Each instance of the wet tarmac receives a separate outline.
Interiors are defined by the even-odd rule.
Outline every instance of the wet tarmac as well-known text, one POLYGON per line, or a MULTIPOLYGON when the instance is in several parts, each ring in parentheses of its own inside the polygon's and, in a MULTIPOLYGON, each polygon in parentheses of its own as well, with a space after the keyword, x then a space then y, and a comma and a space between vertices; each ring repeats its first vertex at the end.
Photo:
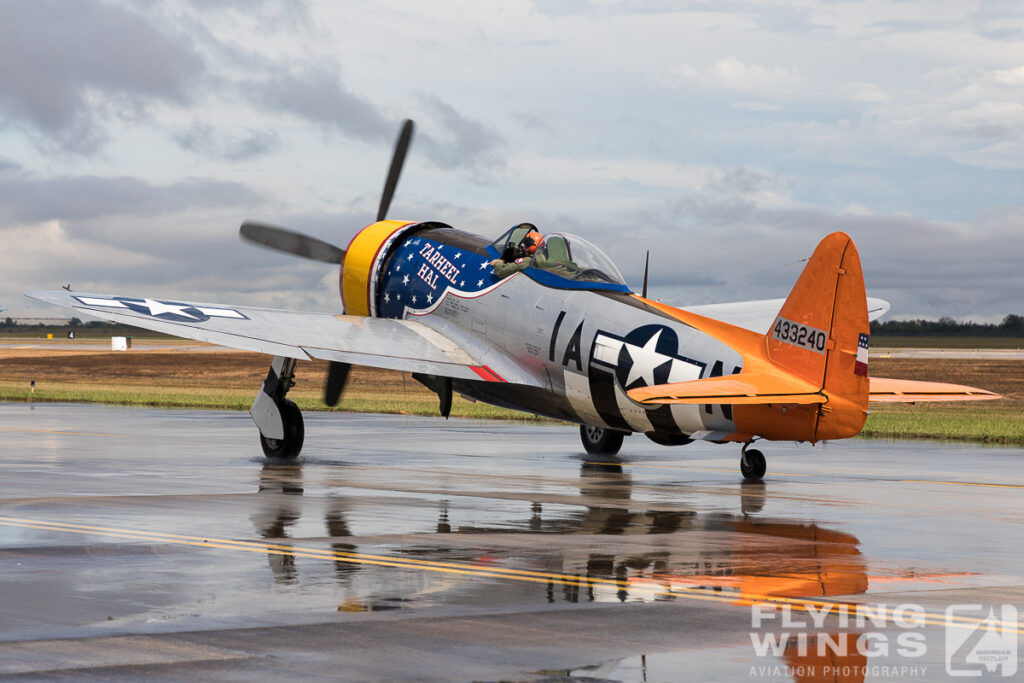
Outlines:
POLYGON ((1024 449, 854 440, 818 446, 767 443, 768 474, 763 485, 740 482, 737 447, 700 443, 666 449, 637 436, 627 439, 620 458, 598 460, 583 454, 574 427, 356 414, 307 414, 304 456, 294 465, 274 464, 260 457, 254 428, 246 413, 0 403, 0 677, 246 680, 322 677, 344 680, 709 681, 957 680, 952 674, 983 674, 982 681, 1024 675, 1024 449))

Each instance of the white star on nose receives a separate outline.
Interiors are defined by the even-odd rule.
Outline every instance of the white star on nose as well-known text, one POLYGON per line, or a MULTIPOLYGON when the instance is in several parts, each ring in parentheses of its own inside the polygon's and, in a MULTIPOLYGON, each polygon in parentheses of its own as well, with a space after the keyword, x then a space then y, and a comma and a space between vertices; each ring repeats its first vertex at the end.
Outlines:
POLYGON ((197 316, 184 312, 183 309, 192 307, 189 305, 173 305, 146 298, 143 304, 149 309, 150 315, 156 316, 165 313, 170 313, 195 320, 198 320, 197 316))
POLYGON ((624 344, 632 362, 629 374, 624 386, 630 386, 636 379, 641 378, 647 386, 654 386, 654 370, 671 359, 659 353, 655 349, 662 330, 658 330, 645 344, 642 348, 631 344, 624 344))

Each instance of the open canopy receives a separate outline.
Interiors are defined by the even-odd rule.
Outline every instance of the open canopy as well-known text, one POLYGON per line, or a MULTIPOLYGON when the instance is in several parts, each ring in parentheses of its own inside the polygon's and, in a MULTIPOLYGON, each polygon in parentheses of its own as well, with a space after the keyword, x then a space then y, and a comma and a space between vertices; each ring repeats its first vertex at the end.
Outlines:
MULTIPOLYGON (((546 233, 543 242, 533 255, 526 274, 543 284, 556 287, 580 289, 609 289, 619 291, 629 291, 622 274, 608 256, 596 246, 584 238, 564 232, 546 233)), ((512 228, 490 245, 492 255, 498 256, 505 252, 507 244, 517 245, 534 226, 523 224, 512 228)))

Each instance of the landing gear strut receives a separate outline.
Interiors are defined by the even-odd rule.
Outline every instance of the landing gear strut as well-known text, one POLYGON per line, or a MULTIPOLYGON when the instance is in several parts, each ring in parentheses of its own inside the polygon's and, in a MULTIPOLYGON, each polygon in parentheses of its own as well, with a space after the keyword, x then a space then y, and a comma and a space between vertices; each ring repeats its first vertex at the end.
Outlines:
POLYGON ((262 451, 268 459, 293 460, 300 454, 304 440, 304 425, 301 412, 294 402, 286 398, 286 394, 295 384, 294 380, 295 358, 274 357, 267 377, 249 412, 260 431, 259 439, 262 451))
POLYGON ((747 450, 751 443, 746 443, 741 450, 740 469, 746 481, 761 481, 766 471, 766 459, 761 451, 754 449, 747 450))
POLYGON ((590 454, 598 454, 613 455, 618 453, 622 445, 625 434, 623 432, 587 425, 580 425, 581 440, 586 451, 590 454))

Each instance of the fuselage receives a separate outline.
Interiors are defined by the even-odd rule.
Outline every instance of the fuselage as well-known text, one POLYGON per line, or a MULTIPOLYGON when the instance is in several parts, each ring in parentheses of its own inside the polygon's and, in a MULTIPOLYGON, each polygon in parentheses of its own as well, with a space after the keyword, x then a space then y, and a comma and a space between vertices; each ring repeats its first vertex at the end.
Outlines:
POLYGON ((489 264, 499 253, 490 240, 435 223, 411 224, 389 221, 367 227, 363 245, 359 235, 350 245, 343 271, 342 289, 347 312, 387 318, 414 319, 451 338, 468 339, 479 354, 501 353, 534 379, 532 384, 455 380, 452 389, 471 399, 550 417, 629 432, 643 432, 659 443, 680 444, 692 438, 725 439, 737 431, 730 406, 690 405, 643 406, 627 397, 626 389, 740 372, 743 358, 727 345, 658 311, 623 285, 575 282, 534 266, 500 280, 489 264))

